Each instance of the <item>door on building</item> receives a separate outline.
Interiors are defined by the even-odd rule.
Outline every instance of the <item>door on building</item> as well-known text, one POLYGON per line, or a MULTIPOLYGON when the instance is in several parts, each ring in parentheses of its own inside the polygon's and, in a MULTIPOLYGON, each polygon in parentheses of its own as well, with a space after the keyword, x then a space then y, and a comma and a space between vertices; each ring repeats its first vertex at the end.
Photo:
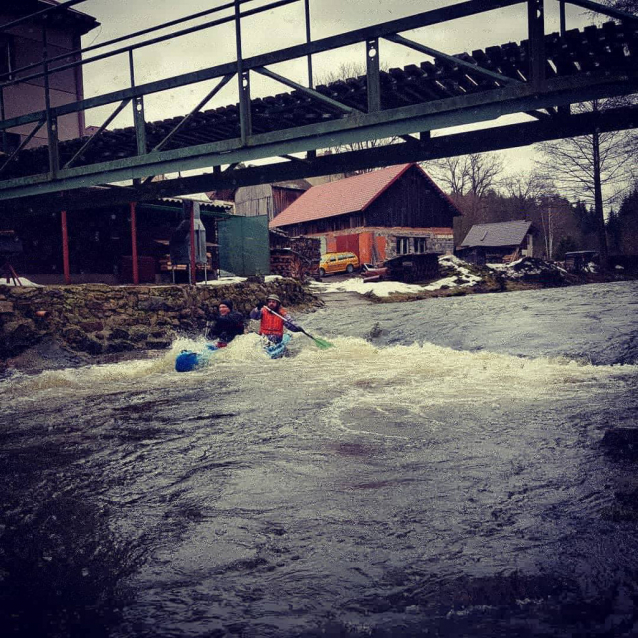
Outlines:
POLYGON ((270 261, 268 219, 267 215, 253 217, 234 216, 218 221, 219 262, 221 270, 229 272, 239 276, 265 275, 270 273, 270 261))
POLYGON ((359 237, 356 233, 351 235, 344 235, 336 237, 336 243, 337 247, 336 252, 351 252, 355 254, 360 260, 359 237))

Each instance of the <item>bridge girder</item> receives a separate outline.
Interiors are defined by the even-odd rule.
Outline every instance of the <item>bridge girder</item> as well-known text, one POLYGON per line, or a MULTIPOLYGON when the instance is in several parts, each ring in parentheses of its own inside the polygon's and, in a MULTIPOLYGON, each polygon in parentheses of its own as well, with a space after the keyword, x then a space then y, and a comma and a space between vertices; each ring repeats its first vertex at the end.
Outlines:
MULTIPOLYGON (((586 117, 569 115, 569 104, 607 97, 627 95, 638 92, 638 65, 606 69, 546 78, 546 61, 544 55, 543 0, 471 0, 404 18, 250 58, 241 58, 240 5, 250 0, 236 0, 234 18, 223 18, 215 23, 236 20, 238 61, 142 85, 135 85, 132 52, 137 45, 127 49, 130 58, 132 82, 131 88, 0 121, 0 132, 22 124, 47 125, 49 136, 49 172, 18 175, 0 182, 0 199, 5 205, 28 206, 54 193, 57 207, 83 200, 83 189, 132 180, 133 187, 113 188, 90 195, 90 204, 126 193, 127 201, 144 199, 159 187, 150 179, 159 174, 213 168, 213 175, 201 176, 201 181, 165 180, 161 188, 164 196, 204 190, 194 184, 209 184, 206 190, 213 190, 229 180, 238 185, 251 182, 257 175, 270 176, 270 182, 292 174, 309 176, 405 161, 417 161, 461 153, 458 149, 479 148, 490 150, 524 144, 514 131, 526 131, 525 144, 588 133, 586 117), (367 65, 367 109, 355 108, 316 91, 310 79, 307 89, 265 68, 269 65, 313 54, 365 41, 368 55, 378 49, 378 37, 424 51, 446 66, 457 64, 464 76, 478 86, 468 73, 483 83, 476 92, 462 92, 392 108, 381 108, 378 57, 367 65), (506 75, 442 53, 397 35, 401 32, 522 3, 528 4, 529 44, 524 48, 528 66, 506 75), (57 139, 48 126, 64 115, 111 103, 119 104, 108 122, 131 102, 134 108, 134 154, 116 160, 79 164, 95 139, 107 129, 105 123, 92 139, 80 145, 61 167, 57 139), (257 133, 253 132, 248 76, 250 71, 263 74, 289 85, 298 94, 327 108, 325 120, 257 133), (238 135, 201 143, 164 149, 191 117, 232 77, 239 78, 238 135), (220 78, 219 84, 176 126, 147 152, 147 133, 143 112, 143 96, 214 78, 220 78), (526 113, 540 120, 515 126, 496 126, 469 134, 443 135, 424 142, 410 136, 457 126, 497 121, 500 116, 526 113), (404 143, 353 153, 333 153, 328 160, 316 157, 316 150, 387 138, 404 139, 404 143), (221 171, 221 167, 270 160, 263 168, 221 171), (306 152, 308 161, 283 164, 274 159, 306 152)), ((625 128, 636 127, 633 110, 616 119, 600 114, 596 125, 625 128)), ((572 0, 576 4, 595 5, 591 0, 572 0)), ((297 0, 279 0, 278 4, 287 4, 297 0)), ((629 32, 635 43, 635 29, 629 32)), ((0 85, 15 84, 25 78, 0 85)), ((153 39, 158 43, 169 36, 153 39)))
POLYGON ((368 169, 409 162, 420 162, 447 157, 527 146, 529 144, 589 134, 595 128, 600 132, 638 128, 638 105, 594 113, 584 113, 514 124, 468 132, 448 134, 420 141, 415 138, 413 143, 399 143, 354 151, 348 151, 301 161, 282 162, 147 183, 135 186, 104 189, 81 189, 74 192, 48 196, 29 197, 4 204, 34 211, 47 211, 95 208, 134 201, 142 201, 197 192, 229 189, 290 179, 299 179, 358 169, 368 169))

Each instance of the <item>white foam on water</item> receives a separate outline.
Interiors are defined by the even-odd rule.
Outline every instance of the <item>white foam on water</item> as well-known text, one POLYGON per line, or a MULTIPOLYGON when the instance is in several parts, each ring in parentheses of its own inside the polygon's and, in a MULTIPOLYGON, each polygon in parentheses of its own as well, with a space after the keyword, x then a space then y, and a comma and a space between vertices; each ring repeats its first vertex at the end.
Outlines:
POLYGON ((419 423, 421 428, 435 429, 443 426, 448 411, 497 410, 519 403, 543 406, 562 398, 580 397, 584 400, 593 400, 597 395, 602 397, 621 383, 638 384, 638 365, 596 366, 563 358, 524 358, 484 351, 478 352, 459 351, 426 343, 378 348, 359 338, 334 338, 334 348, 323 351, 307 347, 282 370, 278 382, 283 387, 293 384, 311 394, 314 388, 327 388, 328 401, 319 418, 329 426, 350 433, 349 423, 356 424, 356 433, 402 438, 402 424, 419 423), (361 427, 362 422, 368 423, 368 427, 361 427))
POLYGON ((271 361, 263 352, 263 340, 258 334, 250 333, 238 337, 226 347, 212 353, 205 367, 189 373, 175 373, 175 359, 182 350, 201 351, 207 342, 203 339, 178 338, 168 350, 153 358, 43 372, 32 376, 17 374, 2 382, 4 394, 12 398, 24 397, 36 392, 61 390, 112 391, 123 385, 128 388, 135 380, 152 379, 159 385, 166 382, 166 375, 176 376, 178 383, 190 384, 189 377, 216 374, 229 378, 246 376, 246 372, 277 370, 278 385, 282 387, 339 389, 339 394, 352 404, 365 407, 372 395, 376 405, 407 406, 417 414, 435 402, 438 406, 446 402, 499 401, 524 398, 538 400, 576 391, 603 392, 607 385, 620 381, 629 383, 638 381, 638 365, 596 366, 563 358, 524 358, 485 351, 475 352, 459 351, 429 343, 378 347, 360 338, 342 337, 330 338, 334 348, 320 349, 302 333, 295 334, 289 346, 287 357, 271 361))

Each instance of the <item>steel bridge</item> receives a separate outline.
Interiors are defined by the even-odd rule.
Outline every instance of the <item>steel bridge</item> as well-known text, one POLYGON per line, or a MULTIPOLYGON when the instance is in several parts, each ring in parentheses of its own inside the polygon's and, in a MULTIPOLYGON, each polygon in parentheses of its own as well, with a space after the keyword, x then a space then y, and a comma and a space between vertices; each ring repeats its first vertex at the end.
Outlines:
MULTIPOLYGON (((570 113, 570 104, 638 92, 638 17, 586 0, 550 0, 560 4, 560 33, 545 33, 545 0, 470 0, 318 40, 312 40, 309 0, 275 0, 251 9, 252 0, 232 0, 211 9, 78 51, 82 58, 73 63, 46 54, 47 15, 85 0, 69 0, 29 18, 42 24, 45 61, 15 70, 13 78, 0 83, 0 99, 5 88, 44 77, 47 109, 6 119, 1 111, 0 134, 25 124, 33 127, 17 149, 0 160, 0 198, 2 207, 63 210, 145 200, 191 193, 509 148, 600 131, 638 127, 638 108, 630 106, 589 114, 570 113), (135 51, 181 36, 228 23, 235 25, 236 61, 139 85, 135 84, 135 51), (452 56, 401 34, 487 12, 495 13, 519 3, 527 6, 527 40, 517 45, 512 43, 452 56), (68 69, 118 55, 128 57, 131 87, 54 107, 48 98, 50 76, 68 69), (305 43, 252 57, 242 57, 242 19, 299 1, 305 6, 305 43), (365 75, 320 86, 313 85, 313 55, 359 43, 365 43, 365 75), (185 116, 156 122, 146 122, 143 98, 189 85, 213 82, 208 94, 185 116), (91 137, 59 142, 57 121, 62 116, 112 104, 113 112, 91 137), (421 64, 382 72, 379 50, 380 39, 401 45, 428 56, 421 64), (579 30, 567 29, 565 4, 593 10, 616 21, 579 30), (227 15, 163 36, 156 36, 100 54, 94 51, 200 17, 226 11, 227 15), (436 129, 486 122, 511 114, 528 114, 528 121, 458 133, 431 136, 436 129), (287 93, 251 99, 250 82, 255 73, 276 80, 291 90, 287 93), (303 85, 273 71, 271 65, 301 58, 307 59, 308 81, 303 85), (231 81, 237 83, 237 103, 205 111, 206 105, 231 81), (134 126, 110 131, 107 126, 126 108, 132 109, 134 126), (210 173, 152 182, 154 176, 196 169, 213 169, 210 173), (48 145, 32 149, 24 149, 36 132, 46 126, 48 145), (344 150, 353 143, 384 139, 393 143, 357 150, 344 150), (339 149, 326 156, 316 152, 325 148, 339 149), (256 161, 263 163, 247 168, 243 164, 256 161), (115 186, 116 182, 130 182, 131 186, 115 186)), ((0 27, 3 31, 27 18, 0 27)))

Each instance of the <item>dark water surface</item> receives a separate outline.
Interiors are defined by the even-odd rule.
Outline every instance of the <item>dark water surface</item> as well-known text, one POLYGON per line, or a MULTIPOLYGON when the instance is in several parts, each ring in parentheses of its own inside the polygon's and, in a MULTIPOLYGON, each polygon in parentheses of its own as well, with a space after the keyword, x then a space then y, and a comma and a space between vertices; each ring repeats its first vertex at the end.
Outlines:
POLYGON ((246 335, 218 353, 204 372, 173 373, 174 354, 193 343, 183 340, 157 359, 10 377, 1 381, 0 627, 7 636, 209 637, 214 636, 630 636, 638 634, 638 485, 636 461, 607 455, 600 443, 607 429, 638 427, 638 282, 346 308, 333 307, 299 318, 308 331, 330 339, 337 347, 321 352, 304 335, 295 335, 290 359, 264 360, 255 335, 246 335))

